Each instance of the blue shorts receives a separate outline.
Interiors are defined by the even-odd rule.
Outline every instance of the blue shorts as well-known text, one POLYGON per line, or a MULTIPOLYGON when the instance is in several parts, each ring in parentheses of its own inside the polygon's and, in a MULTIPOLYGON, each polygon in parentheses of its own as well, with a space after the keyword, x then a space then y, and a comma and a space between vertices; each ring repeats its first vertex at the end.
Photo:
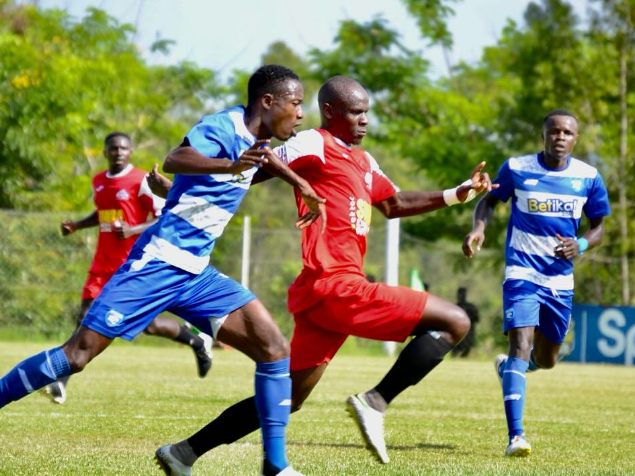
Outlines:
POLYGON ((154 318, 163 311, 168 311, 191 323, 202 331, 212 335, 211 319, 220 318, 256 299, 255 295, 235 281, 209 265, 200 275, 193 274, 142 253, 136 252, 133 248, 133 253, 112 277, 94 302, 81 324, 109 338, 121 337, 130 341, 149 326, 154 318))
POLYGON ((503 303, 504 307, 503 328, 505 335, 510 329, 526 327, 534 327, 538 330, 549 340, 560 345, 564 340, 567 332, 571 315, 573 292, 560 290, 554 293, 551 289, 521 280, 507 280, 503 286, 503 303))

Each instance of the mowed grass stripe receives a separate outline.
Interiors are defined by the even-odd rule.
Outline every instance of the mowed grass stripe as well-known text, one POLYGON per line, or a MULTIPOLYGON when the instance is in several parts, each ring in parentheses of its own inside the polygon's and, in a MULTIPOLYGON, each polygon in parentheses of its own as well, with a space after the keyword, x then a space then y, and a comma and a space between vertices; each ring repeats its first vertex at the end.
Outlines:
MULTIPOLYGON (((556 369, 528 375, 526 430, 534 452, 528 460, 504 459, 506 428, 499 385, 490 362, 447 359, 421 383, 398 397, 388 410, 385 433, 392 463, 383 466, 371 459, 343 405, 347 395, 374 387, 393 361, 388 357, 337 356, 301 412, 293 415, 288 434, 290 459, 296 468, 313 476, 366 475, 372 476, 449 475, 635 475, 635 369, 615 366, 560 364, 556 369)), ((153 462, 153 453, 159 445, 184 438, 216 416, 227 406, 252 394, 254 364, 237 351, 215 352, 213 369, 206 379, 198 379, 193 356, 188 348, 175 346, 159 347, 116 344, 90 364, 83 374, 71 378, 67 403, 61 407, 36 394, 0 410, 0 475, 162 475, 153 462)), ((260 436, 256 432, 233 445, 221 447, 201 458, 195 467, 194 475, 258 475, 260 467, 260 436)), ((0 374, 4 374, 18 361, 47 347, 41 344, 0 342, 0 374)))

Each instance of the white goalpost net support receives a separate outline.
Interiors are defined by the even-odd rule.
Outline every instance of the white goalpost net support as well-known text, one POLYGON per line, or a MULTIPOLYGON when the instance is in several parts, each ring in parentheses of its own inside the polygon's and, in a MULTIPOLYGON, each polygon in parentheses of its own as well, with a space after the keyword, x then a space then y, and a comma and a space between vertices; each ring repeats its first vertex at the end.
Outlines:
MULTIPOLYGON (((386 233, 385 278, 387 284, 395 286, 399 284, 399 273, 400 223, 400 218, 387 220, 386 233)), ((387 355, 394 356, 396 349, 396 342, 384 342, 384 350, 387 355)))

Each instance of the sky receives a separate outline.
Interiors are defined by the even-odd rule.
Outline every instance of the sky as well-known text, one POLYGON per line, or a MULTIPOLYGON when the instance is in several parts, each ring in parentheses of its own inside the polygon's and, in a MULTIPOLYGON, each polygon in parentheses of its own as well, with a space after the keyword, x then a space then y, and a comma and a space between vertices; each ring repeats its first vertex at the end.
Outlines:
MULTIPOLYGON (((402 36, 402 41, 411 49, 421 51, 423 56, 431 62, 432 74, 437 77, 447 74, 447 68, 440 48, 429 48, 419 37, 417 25, 399 0, 259 0, 39 0, 39 6, 61 8, 80 18, 90 5, 103 9, 120 21, 136 25, 138 33, 134 39, 150 62, 168 64, 188 60, 217 71, 226 77, 235 69, 252 70, 259 66, 261 56, 269 44, 281 40, 302 56, 312 47, 330 49, 340 21, 348 19, 367 21, 381 14, 402 36), (176 40, 168 57, 158 53, 150 54, 150 46, 158 38, 176 40)), ((494 44, 509 18, 521 24, 523 13, 530 0, 464 0, 451 5, 456 13, 448 22, 454 38, 454 46, 450 56, 452 64, 462 61, 474 62, 479 59, 483 47, 494 44)), ((570 0, 578 14, 582 16, 585 10, 586 0, 570 0)))

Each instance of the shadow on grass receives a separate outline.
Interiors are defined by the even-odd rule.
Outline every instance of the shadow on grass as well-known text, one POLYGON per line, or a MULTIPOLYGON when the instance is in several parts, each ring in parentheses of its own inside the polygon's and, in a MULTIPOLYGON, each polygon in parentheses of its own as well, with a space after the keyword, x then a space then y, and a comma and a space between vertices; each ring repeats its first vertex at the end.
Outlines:
MULTIPOLYGON (((387 450, 412 451, 424 449, 433 450, 455 450, 457 446, 445 444, 434 444, 421 443, 414 445, 387 445, 387 450)), ((287 446, 305 446, 324 447, 347 448, 361 448, 365 450, 366 446, 362 444, 344 443, 326 443, 314 442, 291 441, 287 442, 287 446)))

